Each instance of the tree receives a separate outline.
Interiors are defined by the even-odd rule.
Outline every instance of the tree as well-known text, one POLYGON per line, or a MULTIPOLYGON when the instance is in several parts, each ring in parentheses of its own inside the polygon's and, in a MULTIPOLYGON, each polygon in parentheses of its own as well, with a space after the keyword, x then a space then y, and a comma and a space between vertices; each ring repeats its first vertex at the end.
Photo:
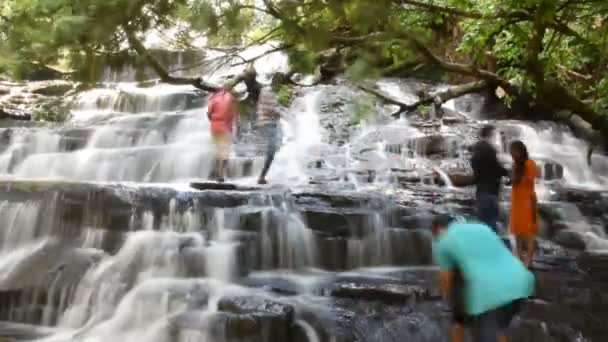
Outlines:
MULTIPOLYGON (((554 114, 564 110, 579 115, 608 137, 608 119, 604 114, 608 108, 608 75, 605 71, 608 63, 608 3, 604 0, 277 0, 136 0, 56 0, 5 0, 0 6, 0 52, 0 68, 14 71, 26 65, 25 61, 43 64, 66 64, 79 71, 78 75, 96 75, 91 67, 97 60, 110 61, 114 59, 141 60, 152 67, 163 81, 174 83, 188 83, 205 90, 214 90, 218 85, 207 84, 200 79, 175 77, 146 49, 143 38, 151 29, 180 28, 174 43, 181 47, 188 47, 196 35, 205 34, 211 43, 246 46, 253 43, 280 42, 275 50, 284 50, 288 55, 293 72, 309 72, 319 67, 325 79, 343 71, 355 79, 366 79, 384 75, 402 75, 425 66, 441 72, 448 81, 471 84, 459 89, 501 88, 512 102, 525 114, 541 113, 543 117, 556 118, 554 114)), ((225 53, 230 57, 238 56, 240 48, 231 48, 225 53)), ((246 79, 252 85, 251 77, 237 76, 232 84, 246 79)), ((241 63, 250 63, 260 56, 241 63)))

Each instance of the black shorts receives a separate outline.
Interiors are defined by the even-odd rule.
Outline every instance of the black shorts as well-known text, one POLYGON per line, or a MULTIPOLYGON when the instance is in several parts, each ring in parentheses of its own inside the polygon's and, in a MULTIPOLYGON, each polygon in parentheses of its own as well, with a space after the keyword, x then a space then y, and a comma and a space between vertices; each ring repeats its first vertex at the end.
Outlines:
POLYGON ((517 300, 482 314, 475 316, 472 322, 473 327, 472 332, 475 341, 496 341, 497 333, 506 331, 513 319, 520 311, 524 300, 522 298, 521 300, 517 300))

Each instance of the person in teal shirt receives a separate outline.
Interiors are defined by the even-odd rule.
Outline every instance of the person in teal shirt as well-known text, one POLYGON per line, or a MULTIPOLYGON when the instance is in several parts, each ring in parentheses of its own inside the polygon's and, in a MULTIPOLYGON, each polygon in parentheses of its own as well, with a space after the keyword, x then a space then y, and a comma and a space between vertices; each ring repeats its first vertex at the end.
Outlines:
POLYGON ((454 303, 462 302, 462 308, 455 307, 455 315, 459 315, 458 310, 463 310, 469 320, 455 319, 452 334, 454 342, 464 338, 464 322, 470 322, 475 342, 507 341, 505 332, 514 316, 516 315, 523 300, 532 295, 534 288, 534 276, 511 252, 497 234, 489 227, 482 223, 467 221, 459 222, 446 215, 441 215, 434 220, 432 229, 435 240, 433 250, 435 260, 440 269, 440 285, 445 294, 451 297, 454 303), (454 274, 460 274, 462 283, 454 283, 454 274), (463 298, 452 298, 455 296, 463 298))

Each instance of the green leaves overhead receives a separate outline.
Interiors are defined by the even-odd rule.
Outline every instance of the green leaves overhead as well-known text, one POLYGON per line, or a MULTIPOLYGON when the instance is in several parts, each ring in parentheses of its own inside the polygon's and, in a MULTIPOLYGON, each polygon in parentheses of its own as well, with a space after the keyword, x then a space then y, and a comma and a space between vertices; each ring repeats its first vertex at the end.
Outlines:
POLYGON ((172 38, 176 46, 187 47, 194 37, 205 35, 210 45, 240 45, 269 41, 282 42, 294 71, 313 72, 320 64, 330 61, 334 68, 357 80, 375 78, 394 71, 404 72, 404 67, 421 65, 442 66, 433 58, 468 67, 463 69, 466 77, 471 77, 470 68, 486 71, 534 90, 546 80, 555 80, 586 103, 591 103, 598 111, 608 107, 608 1, 602 0, 259 0, 2 0, 0 4, 0 73, 20 70, 31 63, 66 64, 78 69, 88 70, 88 65, 103 58, 105 63, 120 64, 121 60, 133 60, 137 57, 126 40, 125 28, 142 40, 151 30, 177 32, 172 38))

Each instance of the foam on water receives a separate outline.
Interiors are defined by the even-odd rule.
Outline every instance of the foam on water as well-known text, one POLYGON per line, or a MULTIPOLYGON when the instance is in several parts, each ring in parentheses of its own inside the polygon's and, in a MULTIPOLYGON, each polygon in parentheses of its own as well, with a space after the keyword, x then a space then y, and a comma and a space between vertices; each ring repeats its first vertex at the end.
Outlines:
MULTIPOLYGON (((212 330, 219 313, 218 302, 224 295, 237 293, 284 301, 295 305, 308 305, 320 284, 335 276, 333 272, 319 271, 328 251, 321 243, 325 235, 308 227, 305 219, 289 202, 269 197, 265 206, 209 209, 198 207, 197 199, 192 199, 190 208, 182 208, 192 191, 187 181, 208 177, 212 168, 213 150, 202 95, 189 86, 155 86, 144 89, 127 83, 82 93, 77 101, 71 126, 60 128, 39 128, 11 136, 7 148, 0 152, 0 176, 27 179, 65 179, 94 182, 98 185, 114 184, 146 191, 147 182, 156 182, 155 187, 177 189, 181 194, 166 204, 161 217, 150 211, 131 215, 128 229, 118 232, 103 231, 92 223, 82 228, 73 244, 64 248, 74 255, 96 256, 88 270, 67 288, 53 277, 44 288, 48 299, 43 309, 42 322, 51 325, 56 323, 55 302, 59 303, 61 332, 44 341, 200 341, 218 341, 212 330), (252 278, 281 276, 297 284, 294 298, 284 299, 231 284, 240 276, 244 262, 253 271, 252 278), (101 251, 108 234, 119 234, 118 250, 107 254, 101 251), (244 217, 256 217, 260 210, 260 231, 245 232, 244 217), (259 260, 249 260, 244 247, 260 250, 259 260), (177 339, 173 334, 177 320, 186 326, 177 339), (255 237, 252 248, 239 239, 255 237)), ((398 183, 391 176, 394 169, 414 173, 431 189, 438 189, 435 172, 450 192, 455 192, 442 162, 425 155, 427 134, 404 118, 396 121, 380 119, 360 125, 345 146, 334 148, 325 141, 327 133, 321 126, 320 102, 324 95, 322 86, 296 99, 283 119, 284 143, 269 174, 272 183, 287 184, 291 188, 308 183, 311 173, 310 163, 325 159, 340 180, 335 183, 351 182, 356 190, 379 189, 386 192, 398 183)), ((20 266, 35 262, 46 256, 45 248, 65 246, 55 237, 53 207, 36 202, 0 201, 0 226, 4 227, 0 235, 0 285, 14 284, 20 266)), ((401 247, 394 242, 408 239, 410 232, 402 229, 396 234, 381 210, 370 207, 367 221, 348 231, 348 236, 331 237, 345 245, 342 256, 351 274, 389 278, 381 272, 391 269, 366 268, 392 265, 401 247)), ((606 177, 593 172, 585 163, 585 143, 557 129, 512 122, 504 130, 512 126, 528 145, 534 158, 558 162, 564 166, 564 183, 599 188, 606 184, 606 177)), ((231 177, 239 183, 254 182, 263 155, 250 156, 237 148, 232 156, 239 167, 256 158, 248 172, 237 172, 231 177)), ((381 90, 404 102, 416 100, 411 88, 388 81, 378 84, 381 90)), ((591 249, 607 249, 608 245, 591 224, 585 224, 584 235, 591 249)), ((298 316, 296 322, 310 342, 322 339, 310 323, 298 316)), ((466 159, 465 149, 444 159, 466 159)), ((585 220, 579 211, 569 216, 576 222, 585 220)), ((264 60, 260 60, 269 72, 276 68, 264 60)), ((447 143, 460 138, 450 135, 447 143)), ((264 51, 252 50, 252 56, 264 51)))

